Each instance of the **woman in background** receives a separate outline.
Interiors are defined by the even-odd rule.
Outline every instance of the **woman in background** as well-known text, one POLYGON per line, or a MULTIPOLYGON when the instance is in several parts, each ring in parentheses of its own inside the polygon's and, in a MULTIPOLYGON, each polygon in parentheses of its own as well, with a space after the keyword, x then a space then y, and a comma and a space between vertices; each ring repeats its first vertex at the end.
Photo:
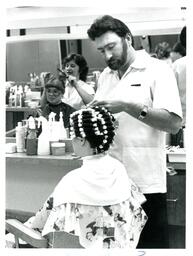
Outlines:
POLYGON ((63 96, 64 92, 65 89, 62 81, 53 76, 46 82, 45 87, 45 96, 46 102, 44 106, 42 107, 41 112, 40 114, 47 118, 47 120, 49 115, 52 111, 53 112, 56 114, 55 119, 57 121, 59 121, 60 116, 60 112, 62 112, 63 119, 64 125, 65 128, 69 128, 70 122, 69 123, 70 115, 76 110, 69 105, 63 102, 62 101, 63 96))
POLYGON ((71 53, 63 60, 63 68, 60 79, 65 79, 65 92, 63 98, 63 102, 64 102, 70 105, 77 110, 86 105, 93 100, 94 94, 95 92, 91 85, 90 85, 86 83, 88 71, 88 67, 87 63, 85 59, 82 55, 71 53))

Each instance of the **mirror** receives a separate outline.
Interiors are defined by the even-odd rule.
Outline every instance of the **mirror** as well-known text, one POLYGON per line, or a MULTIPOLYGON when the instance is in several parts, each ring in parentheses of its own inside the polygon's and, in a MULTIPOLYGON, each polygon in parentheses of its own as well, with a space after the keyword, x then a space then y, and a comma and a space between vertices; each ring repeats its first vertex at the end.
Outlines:
MULTIPOLYGON (((106 65, 100 54, 97 50, 93 42, 88 39, 76 39, 72 40, 50 40, 28 41, 11 43, 7 43, 6 50, 6 81, 29 81, 29 78, 28 74, 32 72, 39 74, 42 72, 49 72, 57 74, 57 67, 61 67, 61 61, 67 54, 71 52, 75 52, 83 55, 86 59, 88 63, 90 73, 96 70, 102 71, 106 65)), ((171 48, 178 39, 178 34, 171 34, 169 35, 152 35, 147 37, 147 50, 151 53, 154 51, 155 45, 159 42, 165 41, 169 43, 171 48)), ((135 36, 134 38, 135 48, 138 49, 145 48, 142 42, 142 36, 135 36)))

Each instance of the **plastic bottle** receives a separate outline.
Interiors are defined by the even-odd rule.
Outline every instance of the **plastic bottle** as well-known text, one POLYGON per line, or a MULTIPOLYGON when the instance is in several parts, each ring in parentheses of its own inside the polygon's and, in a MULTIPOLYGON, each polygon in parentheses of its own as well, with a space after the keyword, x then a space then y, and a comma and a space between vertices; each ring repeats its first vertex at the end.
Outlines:
POLYGON ((35 122, 34 118, 31 116, 28 120, 28 133, 26 141, 26 154, 29 155, 37 155, 37 138, 35 122))
POLYGON ((13 107, 14 105, 14 93, 11 89, 10 91, 9 100, 9 107, 13 107))
POLYGON ((49 122, 48 120, 50 135, 50 154, 52 154, 52 143, 57 142, 59 142, 59 130, 60 132, 59 122, 55 121, 55 117, 56 113, 52 112, 49 115, 49 122))
POLYGON ((19 107, 23 107, 24 105, 24 95, 23 97, 24 93, 23 95, 23 89, 22 85, 19 85, 18 91, 19 97, 19 107))
POLYGON ((49 140, 50 136, 49 131, 47 119, 42 116, 41 115, 38 119, 38 126, 39 128, 41 122, 42 126, 42 131, 38 138, 38 143, 37 154, 40 155, 50 155, 50 138, 49 140))
POLYGON ((64 126, 63 119, 63 114, 64 113, 60 112, 59 125, 59 141, 63 141, 63 140, 67 139, 67 132, 64 126))
POLYGON ((25 90, 25 98, 24 103, 25 101, 25 106, 28 106, 29 102, 32 100, 32 96, 31 87, 30 89, 28 85, 27 85, 24 90, 25 90))
POLYGON ((55 142, 59 141, 59 122, 55 121, 55 119, 56 113, 52 112, 49 115, 49 123, 50 137, 50 141, 54 141, 55 142))
POLYGON ((22 122, 18 122, 16 129, 16 148, 18 153, 24 152, 25 150, 25 127, 22 126, 22 122))
POLYGON ((16 105, 14 106, 19 107, 20 107, 20 100, 21 96, 20 98, 20 93, 19 86, 16 90, 16 105))
POLYGON ((17 107, 17 86, 16 84, 13 88, 14 92, 13 103, 14 101, 14 107, 17 107))

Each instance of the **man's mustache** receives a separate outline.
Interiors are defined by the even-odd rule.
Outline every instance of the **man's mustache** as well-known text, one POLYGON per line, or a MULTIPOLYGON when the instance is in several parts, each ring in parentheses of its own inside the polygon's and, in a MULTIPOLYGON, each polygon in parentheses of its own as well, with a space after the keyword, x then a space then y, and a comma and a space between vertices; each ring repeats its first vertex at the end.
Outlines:
POLYGON ((106 62, 109 64, 114 63, 116 60, 117 59, 111 58, 106 62))

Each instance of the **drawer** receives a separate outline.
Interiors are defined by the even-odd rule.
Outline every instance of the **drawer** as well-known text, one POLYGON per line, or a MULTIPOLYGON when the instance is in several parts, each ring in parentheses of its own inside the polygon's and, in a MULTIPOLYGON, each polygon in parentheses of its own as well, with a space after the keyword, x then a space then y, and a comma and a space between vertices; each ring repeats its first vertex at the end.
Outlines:
POLYGON ((167 176, 167 201, 168 219, 168 223, 171 225, 176 225, 185 226, 185 208, 186 202, 185 204, 186 198, 186 193, 185 186, 186 188, 185 179, 185 172, 183 171, 184 172, 177 171, 177 174, 173 176, 167 176))

